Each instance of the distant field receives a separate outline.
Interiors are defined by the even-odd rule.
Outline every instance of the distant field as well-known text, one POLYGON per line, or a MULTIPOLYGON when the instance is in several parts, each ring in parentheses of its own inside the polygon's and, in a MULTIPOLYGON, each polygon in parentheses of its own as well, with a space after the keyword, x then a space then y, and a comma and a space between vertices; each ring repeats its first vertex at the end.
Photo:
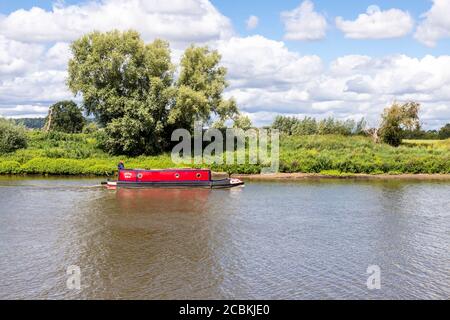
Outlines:
MULTIPOLYGON (((337 176, 348 173, 387 174, 422 173, 432 174, 437 173, 450 173, 450 140, 406 140, 400 147, 395 148, 385 144, 374 144, 370 138, 358 136, 352 137, 333 135, 321 136, 282 136, 280 140, 280 172, 289 172, 320 173, 337 176)), ((47 134, 37 131, 30 131, 28 148, 0 156, 0 174, 44 174, 67 175, 113 175, 116 171, 116 166, 119 160, 124 160, 127 167, 148 169, 177 167, 171 160, 170 155, 130 157, 110 156, 98 148, 95 135, 89 134, 67 134, 53 133, 47 134)), ((262 165, 233 165, 217 164, 210 166, 213 170, 244 174, 255 174, 260 172, 262 165)))
POLYGON ((442 142, 442 140, 428 140, 410 139, 405 139, 401 142, 403 142, 403 144, 422 145, 429 145, 436 144, 442 142))
POLYGON ((405 139, 401 142, 405 145, 428 146, 435 146, 439 147, 440 146, 446 148, 444 147, 450 148, 450 139, 442 140, 430 140, 410 139, 405 139))

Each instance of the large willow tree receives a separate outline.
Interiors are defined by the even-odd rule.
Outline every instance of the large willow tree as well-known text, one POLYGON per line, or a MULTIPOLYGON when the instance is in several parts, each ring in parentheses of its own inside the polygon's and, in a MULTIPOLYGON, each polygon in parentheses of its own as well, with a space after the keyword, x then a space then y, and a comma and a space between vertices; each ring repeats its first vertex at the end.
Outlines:
POLYGON ((104 33, 96 32, 90 33, 73 42, 71 46, 73 57, 69 62, 69 72, 68 85, 73 93, 82 95, 84 107, 88 114, 93 114, 105 128, 106 138, 104 145, 110 153, 133 155, 158 153, 167 148, 171 131, 175 128, 191 128, 195 120, 210 121, 212 114, 221 121, 238 117, 238 111, 234 101, 222 99, 222 93, 227 85, 225 80, 226 70, 219 66, 220 56, 216 51, 211 51, 204 47, 188 47, 183 56, 178 79, 174 78, 175 68, 171 61, 169 44, 161 40, 156 40, 149 44, 145 44, 136 31, 112 31, 104 33))
POLYGON ((177 89, 176 102, 171 110, 169 118, 169 123, 175 123, 182 127, 187 128, 191 127, 195 121, 202 121, 207 122, 210 118, 211 113, 218 115, 218 121, 222 122, 228 119, 233 119, 237 116, 238 112, 236 104, 233 99, 227 100, 222 99, 222 92, 227 87, 227 83, 225 79, 226 71, 224 67, 218 66, 221 58, 217 51, 211 51, 206 47, 196 47, 192 46, 187 48, 181 60, 181 70, 180 75, 176 83, 177 89))

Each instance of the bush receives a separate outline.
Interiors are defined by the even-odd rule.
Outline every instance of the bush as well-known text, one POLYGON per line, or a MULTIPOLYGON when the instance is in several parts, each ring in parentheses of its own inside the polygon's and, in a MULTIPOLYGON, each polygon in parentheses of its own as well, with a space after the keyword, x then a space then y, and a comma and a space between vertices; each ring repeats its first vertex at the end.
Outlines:
POLYGON ((84 169, 83 162, 79 160, 71 159, 62 159, 40 158, 35 158, 22 165, 21 169, 24 173, 37 174, 44 174, 67 175, 78 175, 83 174, 84 169))
POLYGON ((20 163, 16 161, 4 161, 0 162, 0 174, 11 174, 18 173, 20 170, 20 163))
POLYGON ((97 132, 99 129, 98 125, 94 122, 91 122, 84 126, 82 132, 86 134, 91 134, 97 132))
POLYGON ((103 164, 97 164, 92 166, 91 166, 84 170, 84 174, 94 175, 105 176, 113 175, 116 170, 115 166, 111 165, 103 164))
POLYGON ((26 148, 27 144, 27 140, 25 130, 22 126, 18 126, 11 122, 5 119, 0 119, 0 154, 4 153, 8 153, 22 148, 26 148))

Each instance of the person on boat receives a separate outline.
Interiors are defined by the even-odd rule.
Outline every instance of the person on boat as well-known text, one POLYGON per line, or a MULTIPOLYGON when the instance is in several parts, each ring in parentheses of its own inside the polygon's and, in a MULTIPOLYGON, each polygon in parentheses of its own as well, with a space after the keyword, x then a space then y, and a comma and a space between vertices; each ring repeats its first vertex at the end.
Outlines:
POLYGON ((118 165, 118 170, 121 171, 119 170, 124 170, 125 169, 124 162, 121 160, 118 165))

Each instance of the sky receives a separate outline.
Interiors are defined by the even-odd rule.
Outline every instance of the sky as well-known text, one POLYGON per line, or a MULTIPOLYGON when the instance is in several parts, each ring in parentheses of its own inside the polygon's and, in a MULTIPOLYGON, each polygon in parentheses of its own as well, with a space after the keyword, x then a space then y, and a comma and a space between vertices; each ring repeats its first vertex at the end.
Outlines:
POLYGON ((450 121, 450 0, 351 0, 345 1, 307 0, 303 1, 249 0, 238 1, 220 0, 67 0, 63 1, 31 0, 1 1, 0 3, 0 115, 7 117, 38 117, 45 116, 51 104, 59 100, 75 98, 65 85, 70 42, 92 30, 137 29, 146 43, 160 37, 170 41, 174 62, 178 61, 184 48, 191 44, 206 45, 221 52, 223 65, 227 67, 229 85, 224 96, 235 98, 242 112, 248 115, 256 125, 267 125, 279 114, 302 117, 309 116, 321 119, 331 116, 341 119, 355 119, 366 118, 370 126, 376 126, 384 108, 395 102, 414 100, 421 103, 421 120, 424 128, 435 129, 450 121))

